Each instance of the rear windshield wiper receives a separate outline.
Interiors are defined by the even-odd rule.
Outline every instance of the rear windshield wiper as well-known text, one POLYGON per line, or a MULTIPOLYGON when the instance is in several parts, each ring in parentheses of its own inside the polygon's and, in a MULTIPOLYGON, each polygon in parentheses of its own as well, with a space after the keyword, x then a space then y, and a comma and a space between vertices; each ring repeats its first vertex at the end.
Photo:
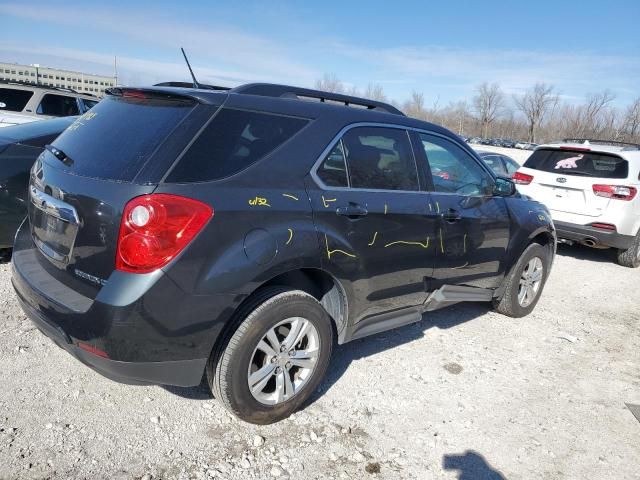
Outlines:
POLYGON ((60 161, 67 166, 73 165, 74 161, 61 150, 47 143, 44 148, 60 161))

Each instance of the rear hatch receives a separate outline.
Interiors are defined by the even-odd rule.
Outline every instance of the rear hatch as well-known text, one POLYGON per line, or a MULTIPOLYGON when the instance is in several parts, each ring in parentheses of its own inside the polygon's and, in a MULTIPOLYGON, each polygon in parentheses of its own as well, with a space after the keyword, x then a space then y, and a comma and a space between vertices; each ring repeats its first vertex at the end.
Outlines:
POLYGON ((594 194, 593 186, 599 184, 623 184, 628 175, 629 170, 628 161, 616 155, 576 148, 564 147, 560 149, 545 148, 534 151, 519 172, 533 177, 528 187, 522 191, 544 204, 552 211, 581 215, 588 217, 598 217, 604 213, 609 205, 610 199, 594 194))
MULTIPOLYGON (((184 95, 163 94, 157 91, 123 90, 118 89, 77 120, 43 152, 32 169, 29 188, 29 226, 38 262, 57 280, 93 299, 115 269, 115 256, 122 212, 127 202, 134 197, 152 192, 161 178, 204 121, 203 113, 197 101, 184 95)), ((202 106, 208 113, 217 106, 202 106)))

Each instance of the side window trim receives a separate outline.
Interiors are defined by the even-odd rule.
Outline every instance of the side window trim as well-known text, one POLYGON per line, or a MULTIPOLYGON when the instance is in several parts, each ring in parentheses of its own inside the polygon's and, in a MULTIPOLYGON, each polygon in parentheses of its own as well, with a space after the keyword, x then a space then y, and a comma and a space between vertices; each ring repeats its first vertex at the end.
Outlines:
POLYGON ((411 136, 411 132, 417 130, 406 126, 373 122, 358 122, 343 127, 329 143, 322 152, 310 170, 310 174, 317 186, 324 190, 330 190, 384 192, 409 193, 417 193, 426 191, 422 183, 420 170, 418 167, 418 162, 411 136), (411 152, 413 160, 413 164, 416 171, 418 186, 418 190, 368 189, 370 188, 355 188, 351 187, 351 178, 349 168, 349 163, 344 152, 343 138, 346 133, 351 130, 360 127, 370 127, 387 128, 400 130, 404 130, 411 148, 411 152), (341 144, 347 175, 348 187, 334 187, 328 186, 321 180, 317 174, 317 170, 329 154, 339 142, 341 144))

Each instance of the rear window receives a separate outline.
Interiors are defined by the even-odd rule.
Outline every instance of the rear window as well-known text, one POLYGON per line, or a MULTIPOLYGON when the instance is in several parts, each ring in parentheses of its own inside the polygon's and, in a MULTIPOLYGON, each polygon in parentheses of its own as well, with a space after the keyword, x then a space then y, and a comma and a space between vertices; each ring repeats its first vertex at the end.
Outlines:
POLYGON ((173 100, 125 98, 113 96, 107 96, 88 112, 81 116, 59 137, 55 140, 54 145, 65 153, 73 162, 69 169, 72 173, 83 176, 131 182, 157 149, 193 108, 195 102, 173 100))
POLYGON ((254 112, 222 108, 211 121, 170 173, 166 181, 176 183, 209 181, 228 177, 247 168, 269 154, 301 130, 309 121, 304 119, 260 112, 254 112))
POLYGON ((25 107, 33 95, 33 91, 4 88, 0 88, 0 110, 8 111, 21 112, 25 107))
POLYGON ((541 149, 535 151, 524 164, 525 167, 543 171, 565 175, 569 175, 616 179, 625 179, 628 175, 628 162, 620 157, 606 154, 583 151, 541 149))

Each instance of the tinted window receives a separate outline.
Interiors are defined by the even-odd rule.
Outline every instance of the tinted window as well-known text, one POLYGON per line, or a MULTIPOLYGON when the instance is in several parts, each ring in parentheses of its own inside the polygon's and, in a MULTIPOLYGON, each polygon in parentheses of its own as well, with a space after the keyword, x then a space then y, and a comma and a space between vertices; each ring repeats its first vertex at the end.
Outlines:
POLYGON ((406 130, 380 127, 358 127, 350 130, 343 136, 343 143, 349 171, 351 188, 395 190, 419 190, 416 166, 408 136, 406 130))
MULTIPOLYGON (((68 168, 75 174, 93 177, 127 181, 131 181, 149 159, 157 148, 181 122, 194 106, 192 102, 152 99, 125 98, 114 96, 107 96, 92 109, 77 119, 53 144, 73 160, 73 164, 68 168)), ((63 167, 58 161, 58 166, 63 167)))
POLYGON ((72 97, 50 94, 45 94, 37 110, 38 114, 54 116, 70 116, 79 114, 78 105, 76 99, 72 97))
POLYGON ((187 182, 206 181, 224 178, 241 171, 253 164, 273 151, 303 128, 309 121, 302 119, 271 114, 228 109, 222 109, 208 125, 169 175, 166 181, 173 182, 187 182))
POLYGON ((98 102, 97 100, 93 100, 81 99, 82 104, 83 102, 84 110, 86 111, 94 107, 98 102))
POLYGON ((434 185, 435 191, 465 195, 485 195, 489 193, 492 183, 492 178, 483 169, 471 155, 455 144, 441 137, 430 135, 420 134, 420 138, 424 147, 434 185))
POLYGON ((503 163, 500 157, 495 155, 487 155, 485 156, 481 156, 482 160, 498 175, 505 175, 506 173, 503 163))
POLYGON ((12 89, 8 88, 0 88, 0 110, 3 110, 19 112, 23 110, 30 99, 33 95, 32 91, 12 89))
POLYGON ((628 175, 628 162, 621 158, 611 155, 581 151, 553 150, 542 149, 534 151, 524 165, 525 167, 564 175, 571 175, 617 179, 625 179, 628 175))
POLYGON ((335 187, 348 187, 347 173, 344 154, 342 146, 342 142, 338 142, 332 150, 327 156, 317 170, 318 177, 322 180, 325 185, 335 187))
POLYGON ((519 169, 520 165, 511 158, 506 156, 502 156, 502 158, 504 162, 507 173, 508 174, 510 175, 514 173, 519 169))

